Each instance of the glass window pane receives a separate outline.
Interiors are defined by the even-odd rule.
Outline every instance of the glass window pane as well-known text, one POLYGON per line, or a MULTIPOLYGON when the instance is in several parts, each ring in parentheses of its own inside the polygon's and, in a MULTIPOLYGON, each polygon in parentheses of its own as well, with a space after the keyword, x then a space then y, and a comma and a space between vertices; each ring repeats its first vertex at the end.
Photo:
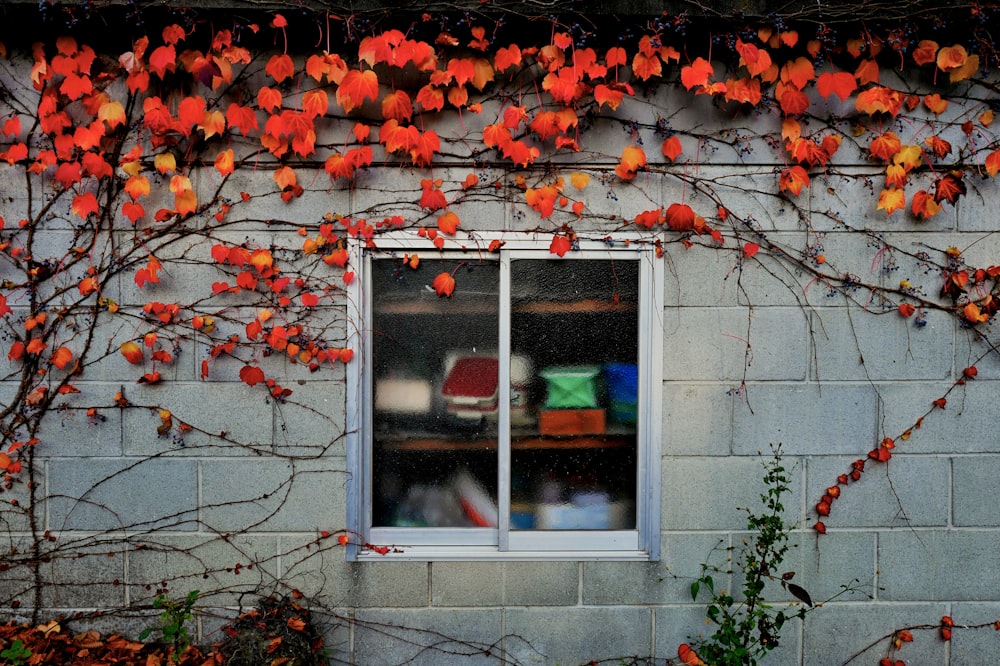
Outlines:
POLYGON ((372 259, 373 433, 372 526, 480 527, 497 525, 497 469, 499 270, 496 261, 478 263, 444 260, 422 260, 415 271, 400 257, 372 259), (454 273, 457 285, 452 298, 439 298, 432 288, 433 279, 442 272, 454 273))
POLYGON ((639 263, 633 260, 516 260, 511 261, 511 426, 511 523, 513 529, 635 529, 636 453, 639 263))

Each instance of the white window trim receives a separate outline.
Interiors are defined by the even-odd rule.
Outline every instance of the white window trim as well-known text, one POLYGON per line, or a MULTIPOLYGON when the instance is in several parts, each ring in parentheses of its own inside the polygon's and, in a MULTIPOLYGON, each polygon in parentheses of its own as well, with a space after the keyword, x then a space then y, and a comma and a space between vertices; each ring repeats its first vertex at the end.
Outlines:
MULTIPOLYGON (((371 304, 364 291, 370 282, 370 264, 362 241, 350 243, 350 263, 358 274, 348 287, 348 347, 357 350, 354 362, 347 364, 347 476, 346 491, 347 525, 351 538, 346 549, 348 561, 386 560, 659 560, 660 534, 664 268, 653 247, 654 236, 616 235, 613 241, 582 240, 563 260, 608 258, 615 255, 640 253, 640 291, 638 356, 640 409, 637 424, 637 465, 636 530, 581 530, 509 530, 510 474, 500 474, 498 490, 499 528, 371 528, 372 415, 371 340, 367 324, 372 321, 371 304), (362 546, 367 543, 391 548, 385 556, 362 546)), ((413 232, 395 232, 379 236, 374 242, 380 251, 416 252, 434 258, 460 255, 471 260, 479 251, 485 255, 490 241, 501 240, 504 250, 513 250, 518 258, 557 259, 545 249, 552 235, 517 232, 470 235, 465 244, 471 248, 463 253, 451 250, 452 238, 443 252, 413 232)), ((499 356, 510 357, 510 289, 509 262, 501 260, 500 325, 499 356)), ((510 470, 510 425, 508 412, 502 409, 499 423, 498 470, 510 470)), ((510 404, 509 365, 500 363, 500 405, 510 404)))

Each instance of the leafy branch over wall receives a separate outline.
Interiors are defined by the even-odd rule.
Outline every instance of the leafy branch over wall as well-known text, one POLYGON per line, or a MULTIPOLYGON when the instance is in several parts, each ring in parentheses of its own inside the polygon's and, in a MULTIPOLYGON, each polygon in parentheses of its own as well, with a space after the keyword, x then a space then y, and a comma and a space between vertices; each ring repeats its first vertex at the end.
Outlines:
MULTIPOLYGON (((5 488, 0 516, 10 536, 4 604, 40 609, 70 602, 53 589, 65 562, 147 552, 154 562, 181 555, 195 563, 189 578, 214 577, 220 605, 249 587, 296 588, 308 561, 355 538, 335 524, 312 525, 315 537, 261 558, 253 544, 213 521, 213 509, 247 505, 247 530, 295 507, 312 476, 342 472, 344 365, 359 362, 346 340, 357 319, 345 290, 356 277, 348 243, 375 245, 387 230, 421 235, 440 249, 489 251, 475 207, 500 202, 510 212, 507 234, 545 237, 554 256, 565 256, 582 237, 613 241, 637 232, 679 276, 709 257, 752 310, 754 296, 741 281, 748 270, 769 274, 806 314, 835 298, 917 336, 932 318, 944 317, 975 343, 962 375, 932 404, 917 406, 908 427, 858 447, 860 456, 815 502, 815 531, 825 534, 837 497, 871 465, 890 461, 894 451, 976 379, 978 362, 997 351, 991 325, 998 310, 1000 269, 989 237, 968 247, 892 246, 883 235, 892 228, 951 230, 956 208, 969 199, 994 200, 1000 153, 994 122, 997 54, 987 36, 996 10, 976 4, 948 15, 958 29, 947 31, 916 19, 830 26, 772 16, 707 24, 680 13, 602 27, 574 17, 515 18, 465 13, 390 18, 319 13, 305 18, 273 13, 254 22, 184 11, 156 26, 142 26, 115 53, 69 29, 22 49, 2 35, 0 77, 0 314, 7 359, 0 427, 5 488), (137 475, 149 481, 196 450, 224 456, 235 449, 262 457, 275 473, 261 497, 178 498, 158 516, 115 505, 101 491, 122 475, 137 475), (64 437, 65 429, 97 439, 102 428, 120 428, 132 446, 116 469, 84 469, 56 457, 89 444, 64 437), (321 411, 297 380, 326 376, 333 406, 321 411), (351 206, 303 220, 304 205, 335 193, 351 206), (330 423, 327 441, 305 443, 294 433, 306 418, 330 423), (846 238, 858 239, 878 257, 866 273, 857 271, 846 238), (189 401, 170 405, 163 387, 175 381, 190 387, 189 401), (260 411, 241 420, 202 408, 209 395, 224 410, 260 411), (176 532, 204 535, 201 547, 173 546, 176 532), (103 529, 72 530, 81 515, 103 529), (699 117, 728 118, 722 131, 699 117), (315 28, 316 45, 299 37, 315 28)), ((151 579, 121 595, 122 604, 147 604, 173 582, 151 579)), ((432 280, 442 298, 462 289, 461 276, 432 280)), ((113 564, 107 578, 82 585, 119 587, 113 564)), ((746 358, 752 359, 752 326, 747 321, 746 358)))

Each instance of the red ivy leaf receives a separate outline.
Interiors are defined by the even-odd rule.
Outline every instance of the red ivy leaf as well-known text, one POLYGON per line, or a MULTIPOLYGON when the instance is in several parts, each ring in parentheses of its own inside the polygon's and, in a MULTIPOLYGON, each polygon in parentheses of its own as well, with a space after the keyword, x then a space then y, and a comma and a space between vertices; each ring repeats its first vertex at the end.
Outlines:
POLYGON ((257 384, 265 381, 265 376, 263 372, 259 367, 255 366, 246 365, 239 372, 240 379, 251 387, 257 384))
POLYGON ((434 278, 432 285, 435 291, 439 297, 451 297, 455 288, 455 279, 447 272, 441 272, 434 278))
POLYGON ((571 243, 567 237, 560 235, 554 235, 549 248, 550 253, 558 255, 559 257, 563 257, 571 248, 571 243))

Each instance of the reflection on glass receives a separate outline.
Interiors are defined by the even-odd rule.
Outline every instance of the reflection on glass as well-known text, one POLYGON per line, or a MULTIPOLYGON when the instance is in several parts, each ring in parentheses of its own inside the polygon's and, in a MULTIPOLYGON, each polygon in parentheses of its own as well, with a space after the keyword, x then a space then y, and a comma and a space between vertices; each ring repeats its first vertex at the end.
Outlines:
POLYGON ((373 526, 415 526, 422 527, 497 526, 497 467, 499 272, 496 262, 476 263, 423 259, 415 270, 399 257, 372 260, 372 303, 373 451, 372 508, 373 526), (454 273, 457 285, 452 298, 439 298, 430 285, 440 272, 454 273))
POLYGON ((511 389, 512 459, 511 482, 511 525, 513 529, 566 530, 635 529, 638 329, 638 261, 601 260, 512 260, 511 265, 511 389))

